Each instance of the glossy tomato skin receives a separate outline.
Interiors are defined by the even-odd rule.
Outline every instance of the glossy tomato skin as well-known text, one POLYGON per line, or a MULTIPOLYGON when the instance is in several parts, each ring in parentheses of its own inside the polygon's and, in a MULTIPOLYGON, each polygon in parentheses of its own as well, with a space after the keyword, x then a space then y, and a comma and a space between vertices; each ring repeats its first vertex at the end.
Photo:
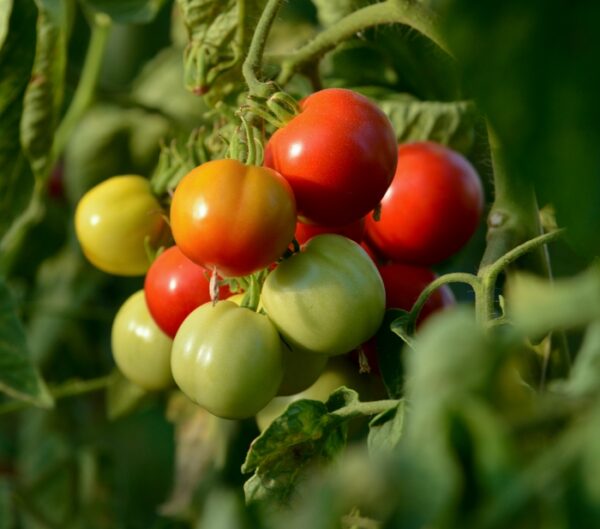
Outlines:
POLYGON ((119 369, 128 380, 145 389, 150 390, 164 389, 173 385, 170 363, 172 340, 157 326, 149 312, 144 297, 144 292, 140 290, 128 298, 118 311, 112 325, 111 338, 113 357, 119 369))
POLYGON ((364 236, 365 228, 364 218, 361 218, 351 223, 339 226, 324 226, 313 224, 307 224, 299 221, 296 225, 295 238, 299 244, 304 244, 314 236, 327 233, 332 233, 342 235, 360 244, 362 241, 364 236))
POLYGON ((76 234, 84 254, 91 263, 102 271, 113 274, 127 276, 144 275, 150 264, 144 242, 147 237, 151 246, 158 247, 167 240, 168 229, 161 206, 151 192, 148 179, 131 174, 109 178, 91 189, 82 197, 77 206, 75 214, 75 226, 76 234))
POLYGON ((356 221, 376 207, 392 180, 397 160, 397 146, 393 129, 389 120, 381 110, 367 98, 351 90, 332 88, 318 91, 300 102, 301 112, 272 135, 265 149, 265 165, 278 171, 288 180, 296 197, 298 212, 302 220, 322 225, 340 226, 356 221))
POLYGON ((265 167, 247 166, 235 160, 214 160, 196 167, 181 180, 174 193, 170 211, 171 226, 176 243, 183 253, 194 262, 210 270, 214 267, 224 277, 244 276, 268 266, 283 254, 293 238, 296 220, 295 200, 290 186, 281 175, 265 167))
POLYGON ((374 334, 382 321, 385 308, 385 293, 381 277, 371 259, 358 244, 342 236, 331 234, 315 236, 303 247, 302 251, 281 262, 267 277, 263 286, 261 298, 265 310, 288 344, 297 349, 330 356, 349 352, 374 334))
MULTIPOLYGON (((151 265, 146 275, 144 286, 145 297, 148 308, 158 326, 169 336, 173 339, 182 322, 194 309, 210 300, 210 272, 189 260, 176 246, 172 246, 160 254, 151 265)), ((222 299, 231 293, 226 285, 219 288, 219 296, 222 299)))
POLYGON ((266 316, 238 306, 230 301, 219 301, 214 307, 211 302, 198 307, 182 323, 173 343, 171 362, 173 376, 180 389, 192 400, 213 414, 224 418, 240 419, 252 416, 269 402, 276 394, 283 376, 282 344, 276 329, 266 316))
MULTIPOLYGON (((437 276, 433 271, 427 268, 397 263, 389 263, 378 267, 384 284, 386 293, 386 308, 397 308, 409 311, 417 300, 424 288, 434 280, 437 276)), ((428 299, 421 311, 417 323, 421 323, 434 312, 455 304, 455 298, 448 285, 443 285, 434 292, 428 299)))
POLYGON ((370 215, 366 221, 367 240, 382 254, 391 260, 418 265, 429 266, 448 258, 462 248, 474 233, 482 215, 484 200, 481 182, 474 168, 462 155, 441 145, 430 142, 418 142, 400 145, 398 152, 398 164, 393 182, 381 202, 380 221, 375 221, 370 215))

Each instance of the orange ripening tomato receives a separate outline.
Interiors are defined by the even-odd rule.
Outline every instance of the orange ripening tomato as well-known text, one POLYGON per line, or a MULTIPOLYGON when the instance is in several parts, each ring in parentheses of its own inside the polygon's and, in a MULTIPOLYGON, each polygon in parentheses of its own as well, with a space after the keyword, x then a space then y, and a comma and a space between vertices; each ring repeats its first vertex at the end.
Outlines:
POLYGON ((287 181, 274 170, 265 167, 247 166, 236 160, 225 159, 211 161, 196 167, 181 180, 174 193, 170 213, 172 232, 178 247, 189 259, 210 270, 215 269, 224 277, 245 276, 268 266, 283 254, 293 238, 296 222, 296 209, 294 195, 287 181))

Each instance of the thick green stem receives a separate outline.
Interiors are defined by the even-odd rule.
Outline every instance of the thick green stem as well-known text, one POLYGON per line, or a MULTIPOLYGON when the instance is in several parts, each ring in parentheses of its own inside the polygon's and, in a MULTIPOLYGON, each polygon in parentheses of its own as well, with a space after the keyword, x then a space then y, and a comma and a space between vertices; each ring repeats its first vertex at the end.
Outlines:
POLYGON ((259 78, 261 70, 264 51, 266 43, 270 30, 281 5, 284 0, 268 0, 256 28, 245 60, 242 67, 242 71, 251 96, 262 97, 267 98, 270 94, 270 89, 268 84, 260 81, 259 78))
POLYGON ((72 101, 56 132, 52 152, 52 159, 56 160, 60 156, 71 136, 77 124, 92 101, 95 89, 101 68, 110 27, 110 18, 102 14, 98 14, 93 18, 90 40, 81 77, 72 101))
MULTIPOLYGON (((61 385, 50 389, 50 393, 55 400, 68 397, 76 396, 104 389, 112 383, 115 378, 115 373, 112 374, 88 380, 74 380, 68 381, 61 385)), ((0 415, 18 411, 33 406, 29 402, 17 400, 13 400, 0 406, 0 415)))
POLYGON ((293 53, 288 59, 283 62, 281 71, 277 81, 279 85, 284 86, 297 71, 314 62, 336 47, 340 43, 353 37, 361 31, 374 26, 385 24, 403 24, 413 28, 437 44, 440 48, 449 53, 448 48, 437 30, 434 13, 422 3, 414 0, 387 0, 380 3, 374 4, 355 11, 319 33, 315 38, 293 53))

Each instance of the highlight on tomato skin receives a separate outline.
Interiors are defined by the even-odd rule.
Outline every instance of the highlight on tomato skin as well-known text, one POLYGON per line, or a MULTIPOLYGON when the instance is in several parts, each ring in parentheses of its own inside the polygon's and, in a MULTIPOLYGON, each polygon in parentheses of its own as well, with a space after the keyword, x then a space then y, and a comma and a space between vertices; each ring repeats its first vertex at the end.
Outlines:
MULTIPOLYGON (((147 272, 144 285, 145 296, 149 311, 157 325, 169 336, 173 338, 184 319, 197 307, 211 300, 210 291, 210 272, 187 258, 176 245, 164 250, 154 261, 147 272)), ((221 285, 219 289, 219 298, 223 299, 231 294, 227 285, 221 285)))
POLYGON ((375 208, 384 195, 392 180, 397 161, 397 143, 392 125, 381 109, 366 97, 353 91, 339 88, 328 88, 311 94, 300 102, 301 111, 284 126, 275 132, 266 144, 264 165, 280 172, 289 182, 296 197, 299 217, 305 221, 328 226, 340 226, 356 221, 375 208))
POLYGON ((381 203, 380 214, 377 222, 370 214, 366 219, 366 237, 370 245, 390 260, 422 266, 431 266, 444 260, 456 253, 467 243, 478 227, 484 208, 483 188, 478 174, 468 160, 460 154, 442 145, 431 142, 402 143, 398 148, 398 162, 394 178, 381 203))
POLYGON ((172 230, 176 244, 185 255, 194 262, 210 270, 216 269, 222 277, 236 277, 248 275, 268 266, 283 255, 293 238, 296 222, 296 211, 295 198, 289 183, 279 174, 270 168, 245 165, 235 160, 225 159, 206 162, 189 172, 179 183, 173 195, 170 216, 172 230))
POLYGON ((304 244, 314 236, 327 233, 342 235, 360 244, 363 239, 365 231, 365 221, 363 217, 351 223, 339 226, 324 226, 316 224, 310 224, 298 221, 296 225, 295 238, 299 244, 304 244))

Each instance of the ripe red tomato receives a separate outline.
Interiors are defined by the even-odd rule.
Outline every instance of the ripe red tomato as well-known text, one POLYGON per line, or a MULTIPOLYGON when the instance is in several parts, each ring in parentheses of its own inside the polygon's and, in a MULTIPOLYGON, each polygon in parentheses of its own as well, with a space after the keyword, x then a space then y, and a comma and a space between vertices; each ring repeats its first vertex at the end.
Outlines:
POLYGON ((297 222, 296 226, 295 237, 299 244, 303 244, 313 237, 320 234, 331 233, 342 235, 355 241, 360 244, 363 238, 365 229, 364 226, 364 218, 360 218, 352 223, 340 226, 324 226, 313 224, 308 224, 300 222, 297 222))
POLYGON ((294 195, 289 185, 283 177, 271 169, 265 167, 247 166, 235 160, 226 159, 207 162, 195 168, 182 179, 174 192, 170 215, 172 231, 178 247, 192 261, 211 270, 215 267, 223 277, 243 276, 268 266, 283 254, 293 238, 296 220, 296 212, 294 195))
POLYGON ((484 202, 482 186, 475 169, 462 155, 443 146, 430 142, 418 142, 401 145, 398 150, 398 164, 393 182, 381 202, 380 220, 376 221, 369 215, 366 221, 367 238, 378 251, 390 259, 412 264, 428 266, 446 259, 463 247, 476 230, 482 213, 484 202))
POLYGON ((273 135, 266 146, 265 165, 278 171, 288 180, 295 194, 299 213, 302 219, 316 224, 338 226, 356 221, 368 213, 379 203, 392 180, 397 160, 397 148, 393 128, 384 113, 366 97, 352 91, 343 89, 324 89, 309 96, 300 103, 301 112, 273 135))
MULTIPOLYGON (((210 300, 210 291, 209 284, 210 272, 189 260, 176 245, 159 255, 150 267, 146 276, 144 285, 145 297, 148 308, 156 324, 169 336, 173 339, 182 322, 194 309, 210 300)), ((219 297, 222 299, 230 295, 229 288, 225 285, 219 288, 219 297)))
MULTIPOLYGON (((379 271, 384 283, 386 295, 386 308, 397 308, 409 311, 417 300, 423 289, 437 277, 433 271, 427 268, 420 267, 397 263, 391 263, 379 266, 379 271)), ((448 306, 455 304, 455 299, 451 290, 447 285, 443 285, 434 292, 428 299, 421 311, 418 320, 419 324, 434 312, 448 306)))

